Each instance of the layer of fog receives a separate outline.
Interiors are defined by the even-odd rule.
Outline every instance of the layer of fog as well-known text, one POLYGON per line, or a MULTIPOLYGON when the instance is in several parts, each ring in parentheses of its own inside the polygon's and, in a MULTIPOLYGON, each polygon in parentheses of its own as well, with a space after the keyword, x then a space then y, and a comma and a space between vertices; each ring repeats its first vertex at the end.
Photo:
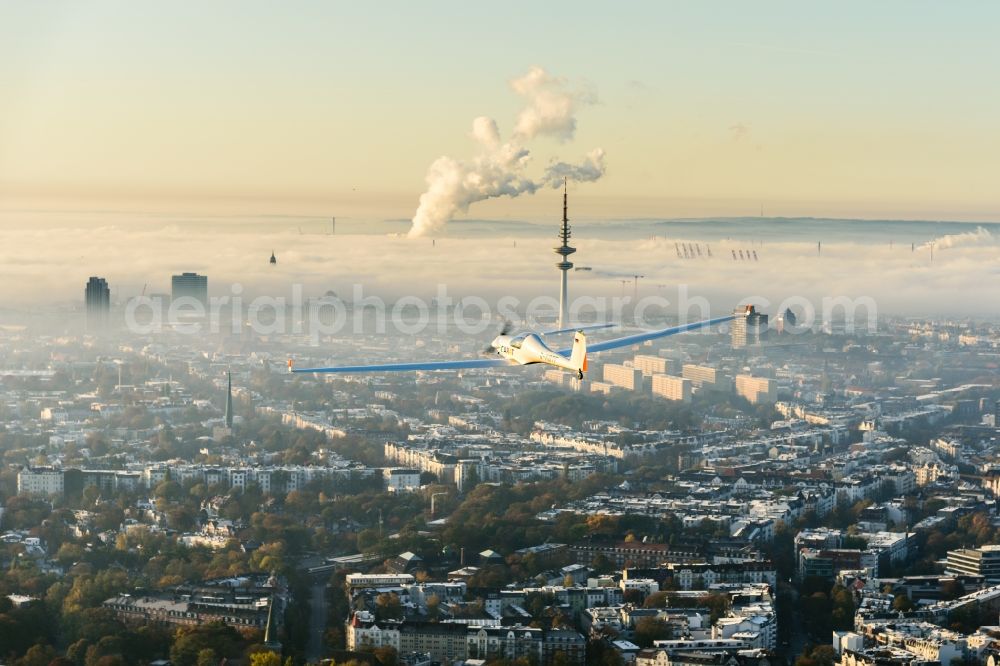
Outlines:
MULTIPOLYGON (((293 225, 241 227, 233 224, 170 223, 144 219, 143 223, 96 226, 61 222, 58 226, 7 222, 0 230, 0 297, 7 310, 82 304, 84 283, 91 274, 108 278, 116 302, 140 294, 169 293, 171 274, 190 270, 209 275, 210 294, 225 295, 239 282, 246 297, 262 294, 290 297, 292 284, 301 284, 306 297, 332 291, 349 299, 357 283, 365 294, 391 300, 408 294, 430 300, 443 284, 454 299, 474 294, 492 300, 508 294, 522 300, 557 294, 555 223, 547 227, 494 223, 472 238, 411 239, 398 235, 300 233, 293 225), (273 249, 278 264, 268 264, 273 249)), ((924 315, 945 314, 995 318, 996 283, 1000 276, 1000 235, 992 226, 943 235, 929 242, 874 242, 853 240, 850 233, 832 227, 818 249, 816 241, 761 241, 750 226, 741 240, 712 238, 710 222, 704 223, 705 234, 650 235, 651 223, 618 222, 588 236, 595 224, 576 227, 572 241, 578 250, 571 260, 594 270, 571 272, 571 296, 632 296, 633 283, 622 284, 617 274, 640 274, 638 296, 660 295, 676 303, 678 286, 686 285, 690 294, 708 297, 715 311, 726 311, 742 298, 763 297, 775 304, 792 295, 818 303, 824 297, 874 298, 881 313, 924 315), (702 257, 677 258, 678 243, 700 243, 702 257), (743 250, 751 258, 733 261, 732 252, 743 250)))

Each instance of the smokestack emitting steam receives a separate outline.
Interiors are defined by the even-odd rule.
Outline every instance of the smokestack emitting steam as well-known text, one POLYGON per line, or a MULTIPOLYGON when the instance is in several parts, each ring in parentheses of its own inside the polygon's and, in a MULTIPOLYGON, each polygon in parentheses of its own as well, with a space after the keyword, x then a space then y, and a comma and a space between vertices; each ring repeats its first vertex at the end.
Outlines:
POLYGON ((600 147, 590 151, 579 164, 560 162, 549 165, 541 177, 532 178, 523 174, 532 158, 524 144, 539 136, 549 136, 563 142, 572 140, 576 127, 575 111, 578 104, 592 103, 591 96, 567 89, 564 80, 551 76, 542 67, 532 66, 526 75, 510 82, 512 90, 526 100, 526 105, 517 116, 512 135, 506 142, 502 141, 498 125, 492 118, 478 117, 473 121, 471 135, 479 145, 480 153, 471 160, 460 160, 446 156, 439 157, 430 165, 426 178, 428 186, 413 217, 410 238, 442 231, 456 214, 466 212, 471 204, 487 199, 504 196, 515 197, 525 193, 532 194, 544 187, 558 188, 566 179, 581 182, 598 180, 605 173, 604 152, 600 147))

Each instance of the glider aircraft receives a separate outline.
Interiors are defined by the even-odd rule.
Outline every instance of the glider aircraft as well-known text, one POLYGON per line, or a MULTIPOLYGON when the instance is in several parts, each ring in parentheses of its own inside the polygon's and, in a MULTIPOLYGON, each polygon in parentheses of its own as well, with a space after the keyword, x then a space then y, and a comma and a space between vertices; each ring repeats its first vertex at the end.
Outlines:
POLYGON ((581 380, 587 369, 587 354, 636 345, 651 340, 712 326, 732 320, 733 315, 721 317, 657 330, 643 332, 600 342, 588 346, 585 331, 613 326, 609 324, 570 328, 544 332, 527 332, 511 335, 506 324, 485 351, 500 357, 495 358, 326 367, 296 368, 290 358, 288 362, 288 371, 296 373, 333 373, 354 374, 430 370, 447 370, 501 367, 517 365, 545 364, 576 373, 581 380), (541 338, 575 331, 573 347, 562 349, 552 349, 541 338))

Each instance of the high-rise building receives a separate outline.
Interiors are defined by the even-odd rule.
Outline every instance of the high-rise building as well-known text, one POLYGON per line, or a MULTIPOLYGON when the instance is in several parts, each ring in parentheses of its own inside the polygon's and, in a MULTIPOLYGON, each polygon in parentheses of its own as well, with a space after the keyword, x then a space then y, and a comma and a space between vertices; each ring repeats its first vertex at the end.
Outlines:
POLYGON ((208 277, 196 273, 186 272, 179 275, 172 276, 171 284, 172 288, 172 300, 176 300, 183 297, 188 297, 193 298, 206 306, 208 305, 208 277))
POLYGON ((644 376, 650 376, 656 374, 664 374, 668 373, 669 359, 663 357, 648 355, 635 355, 633 361, 633 366, 642 372, 644 376))
POLYGON ((754 305, 745 305, 734 310, 734 317, 731 330, 732 347, 736 349, 759 344, 765 339, 768 326, 768 316, 756 311, 754 305))
POLYGON ((775 381, 771 379, 746 375, 737 375, 735 379, 735 387, 737 395, 746 398, 751 404, 774 403, 776 400, 776 388, 775 381))
POLYGON ((788 332, 794 332, 796 326, 797 320, 796 316, 791 309, 786 308, 784 312, 778 315, 775 322, 775 329, 779 335, 788 332))
POLYGON ((86 285, 85 290, 86 321, 88 330, 97 330, 106 327, 110 318, 110 291, 106 278, 96 277, 90 277, 86 285))
POLYGON ((728 392, 732 390, 732 378, 714 367, 694 364, 684 364, 682 368, 682 376, 687 379, 691 380, 693 387, 704 390, 728 392))
POLYGON ((691 380, 680 377, 664 374, 652 374, 651 389, 653 394, 672 401, 690 402, 692 395, 692 384, 691 380))
POLYGON ((606 383, 626 389, 635 391, 643 389, 643 376, 641 371, 633 367, 624 365, 606 363, 603 367, 603 378, 606 383))

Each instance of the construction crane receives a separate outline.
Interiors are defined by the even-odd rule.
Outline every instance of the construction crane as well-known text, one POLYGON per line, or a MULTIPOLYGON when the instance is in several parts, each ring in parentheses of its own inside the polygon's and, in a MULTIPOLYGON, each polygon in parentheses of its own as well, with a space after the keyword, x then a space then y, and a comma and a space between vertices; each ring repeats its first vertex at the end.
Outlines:
POLYGON ((645 279, 644 275, 633 274, 633 279, 634 291, 633 300, 636 301, 638 300, 638 283, 639 279, 645 279))

